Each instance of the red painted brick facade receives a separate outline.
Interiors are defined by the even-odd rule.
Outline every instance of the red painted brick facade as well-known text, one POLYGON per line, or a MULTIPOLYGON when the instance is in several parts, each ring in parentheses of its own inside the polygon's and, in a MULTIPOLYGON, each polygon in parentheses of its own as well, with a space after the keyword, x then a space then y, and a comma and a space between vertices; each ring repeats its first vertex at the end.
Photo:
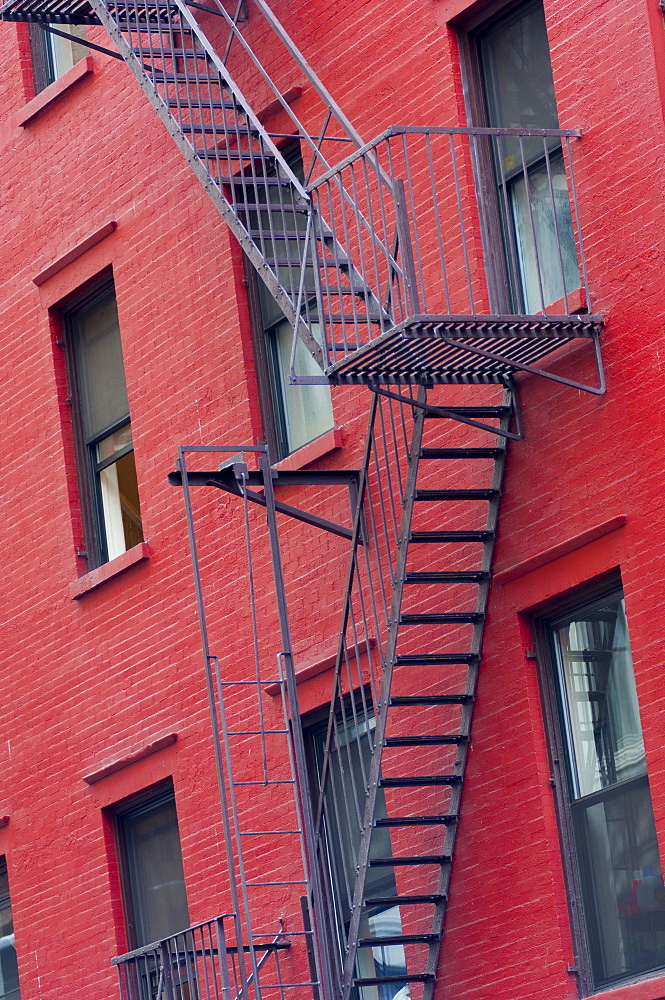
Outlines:
MULTIPOLYGON (((98 52, 90 55, 91 72, 70 71, 26 121, 26 105, 33 100, 27 28, 7 23, 0 29, 0 138, 3 196, 0 205, 0 409, 5 415, 0 479, 4 560, 0 583, 0 685, 4 693, 0 732, 0 813, 11 819, 0 831, 0 854, 7 857, 23 1000, 118 996, 111 958, 127 949, 110 807, 171 776, 175 789, 191 920, 195 922, 228 910, 228 889, 182 495, 166 482, 178 446, 257 442, 263 438, 241 252, 124 65, 98 52), (112 271, 117 297, 147 551, 87 587, 84 548, 59 310, 76 294, 112 271), (40 282, 34 280, 113 220, 117 228, 40 282), (178 740, 143 758, 140 750, 171 733, 178 740), (83 779, 118 761, 127 763, 90 784, 83 779)), ((529 376, 520 378, 527 437, 509 450, 484 654, 435 1000, 565 1000, 578 996, 566 895, 536 670, 528 614, 567 592, 620 568, 625 593, 657 829, 665 850, 665 765, 662 608, 665 604, 665 564, 661 520, 665 457, 662 407, 665 237, 665 36, 656 0, 545 3, 561 127, 583 131, 576 168, 594 311, 604 314, 603 346, 608 393, 598 398, 529 376)), ((483 4, 444 0, 289 4, 276 0, 275 11, 363 136, 372 137, 390 124, 457 125, 466 123, 457 26, 483 4)), ((335 652, 347 544, 292 521, 282 534, 297 669, 306 671, 300 694, 303 713, 323 707, 330 699, 330 672, 313 667, 335 652)), ((234 615, 214 622, 229 662, 249 661, 249 611, 236 595, 243 535, 234 499, 208 498, 201 558, 220 607, 234 615)), ((357 468, 362 454, 369 394, 363 386, 333 389, 336 436, 312 468, 357 468)), ((292 490, 279 498, 348 522, 344 491, 292 490)), ((267 547, 255 570, 264 583, 259 599, 266 648, 280 649, 267 547)), ((590 348, 569 347, 550 367, 572 379, 594 379, 590 348)), ((614 1000, 663 1000, 665 976, 609 991, 614 1000)), ((274 872, 296 867, 274 844, 262 844, 267 869, 274 872)), ((305 81, 287 62, 275 69, 284 91, 305 81)), ((278 922, 286 902, 266 894, 267 921, 278 922)), ((475 388, 448 389, 444 399, 472 402, 475 388)), ((279 707, 266 695, 268 716, 279 722, 279 707)), ((94 28, 88 38, 108 45, 104 30, 94 28)), ((297 108, 306 120, 309 97, 306 89, 297 108)))

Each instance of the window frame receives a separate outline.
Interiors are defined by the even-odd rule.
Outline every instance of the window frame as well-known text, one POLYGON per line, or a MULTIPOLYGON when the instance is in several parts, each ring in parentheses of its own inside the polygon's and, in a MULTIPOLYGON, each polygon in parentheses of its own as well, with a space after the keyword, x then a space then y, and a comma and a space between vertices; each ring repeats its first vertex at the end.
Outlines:
MULTIPOLYGON (((35 95, 39 94, 63 75, 70 67, 58 73, 53 48, 57 41, 67 42, 67 40, 49 32, 42 28, 40 23, 29 23, 29 37, 34 89, 35 95)), ((76 65, 79 61, 89 54, 89 50, 85 45, 85 32, 80 45, 82 51, 73 61, 72 66, 76 65)), ((76 26, 63 24, 55 27, 61 28, 75 34, 76 26)), ((68 42, 72 47, 78 43, 68 42)))
MULTIPOLYGON (((527 276, 520 261, 519 238, 514 214, 507 210, 516 203, 505 204, 500 194, 502 186, 507 193, 516 179, 507 176, 499 183, 492 150, 489 143, 477 142, 473 152, 473 169, 478 191, 479 219, 490 308, 490 312, 501 315, 518 312, 530 315, 542 308, 537 303, 533 309, 528 306, 527 276)), ((482 35, 531 7, 543 6, 542 0, 495 0, 480 11, 456 25, 464 101, 470 126, 486 128, 491 126, 489 106, 485 90, 485 77, 480 49, 482 35)), ((553 148, 545 161, 548 171, 559 153, 553 148)), ((527 159, 527 178, 534 173, 538 166, 527 159)), ((543 288, 544 306, 551 305, 543 288)), ((543 281, 544 275, 541 264, 539 281, 543 281)), ((576 288, 565 289, 565 293, 569 296, 576 288)), ((575 254, 579 271, 579 254, 575 254)), ((517 179, 524 171, 517 171, 517 179)), ((581 279, 575 287, 580 287, 581 279)))
POLYGON ((576 835, 576 803, 607 799, 621 793, 629 786, 648 785, 648 772, 575 799, 572 792, 572 775, 569 763, 570 751, 565 732, 563 713, 563 693, 560 688, 554 643, 554 630, 576 615, 625 596, 620 575, 616 572, 561 596, 531 614, 530 621, 538 670, 544 729, 561 851, 562 863, 575 965, 568 970, 576 976, 580 996, 585 997, 663 975, 664 966, 638 973, 627 973, 623 978, 595 983, 585 903, 584 885, 586 876, 582 869, 581 849, 586 847, 576 835))
MULTIPOLYGON (((128 847, 128 840, 124 823, 126 817, 151 805, 156 806, 168 800, 172 800, 176 813, 179 841, 182 845, 174 786, 172 780, 168 780, 135 795, 112 808, 113 831, 118 868, 122 909, 129 950, 138 949, 138 927, 137 908, 132 890, 132 883, 128 847)), ((188 905, 185 880, 185 899, 188 905)), ((189 929, 185 927, 182 931, 189 929)))
MULTIPOLYGON (((118 419, 88 440, 84 431, 82 399, 77 368, 74 324, 76 315, 111 295, 118 304, 113 277, 108 275, 65 303, 59 310, 62 333, 62 341, 65 351, 67 380, 74 444, 74 450, 85 551, 79 554, 86 558, 88 570, 92 570, 111 561, 104 515, 100 472, 135 451, 133 443, 104 460, 97 460, 94 453, 97 445, 126 427, 131 428, 131 413, 118 419)), ((141 528, 142 541, 146 539, 141 528)))

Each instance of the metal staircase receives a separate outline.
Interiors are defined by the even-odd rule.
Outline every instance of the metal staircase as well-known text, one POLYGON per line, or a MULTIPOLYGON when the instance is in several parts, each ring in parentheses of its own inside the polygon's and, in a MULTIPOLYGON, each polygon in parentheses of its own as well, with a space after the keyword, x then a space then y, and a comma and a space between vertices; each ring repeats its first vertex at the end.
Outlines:
POLYGON ((427 403, 427 391, 421 388, 411 404, 376 395, 373 402, 334 681, 334 693, 319 769, 318 858, 328 877, 330 919, 337 925, 344 944, 339 976, 342 1000, 372 996, 371 987, 393 984, 396 996, 408 983, 411 997, 431 998, 437 968, 484 627, 507 441, 521 432, 508 429, 516 413, 511 390, 487 404, 443 409, 427 403), (347 856, 340 860, 333 844, 347 844, 347 856), (381 957, 387 948, 392 965, 381 957))

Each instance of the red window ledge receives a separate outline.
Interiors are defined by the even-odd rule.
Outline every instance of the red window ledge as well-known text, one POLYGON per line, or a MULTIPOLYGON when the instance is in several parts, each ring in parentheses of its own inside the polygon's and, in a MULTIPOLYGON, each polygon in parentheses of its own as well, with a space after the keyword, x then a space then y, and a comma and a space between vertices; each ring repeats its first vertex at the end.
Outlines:
POLYGON ((632 984, 613 988, 609 987, 602 992, 593 994, 593 1000, 662 1000, 665 996, 665 979, 660 975, 632 984))
POLYGON ((325 455, 329 452, 343 446, 343 435, 340 429, 334 428, 304 445, 282 460, 274 464, 274 469, 293 471, 300 469, 325 455))
POLYGON ((93 72, 93 60, 90 55, 80 60, 60 77, 42 91, 25 106, 18 116, 17 125, 24 127, 31 123, 33 119, 71 88, 81 79, 93 72))
POLYGON ((137 564, 149 558, 150 554, 148 543, 142 542, 112 560, 82 576, 72 583, 69 588, 70 596, 73 600, 79 599, 85 594, 137 564))

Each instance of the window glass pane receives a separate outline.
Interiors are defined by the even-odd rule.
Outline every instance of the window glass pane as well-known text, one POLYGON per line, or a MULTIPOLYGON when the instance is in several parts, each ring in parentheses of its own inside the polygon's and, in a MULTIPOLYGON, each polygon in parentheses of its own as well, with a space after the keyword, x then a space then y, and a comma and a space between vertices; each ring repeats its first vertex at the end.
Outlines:
MULTIPOLYGON (((88 54, 88 49, 77 43, 48 32, 44 32, 44 39, 47 79, 50 84, 61 76, 81 59, 88 54)), ((57 29, 85 40, 85 26, 80 26, 68 24, 52 25, 57 29)))
POLYGON ((552 625, 559 702, 565 747, 573 834, 581 887, 586 937, 593 981, 596 987, 665 965, 665 895, 649 788, 624 603, 619 595, 590 605, 552 625))
POLYGON ((189 920, 175 803, 172 795, 122 815, 121 824, 123 829, 136 931, 136 947, 160 940, 188 927, 189 920))
POLYGON ((74 312, 70 316, 73 334, 76 369, 84 434, 87 442, 104 430, 128 415, 129 411, 115 296, 111 292, 106 296, 96 300, 88 306, 74 312))
MULTIPOLYGON (((279 384, 289 452, 293 451, 329 430, 333 427, 333 416, 330 389, 328 385, 288 385, 293 334, 293 327, 286 321, 282 321, 270 334, 277 363, 279 384)), ((320 375, 320 368, 300 340, 296 350, 296 368, 300 375, 320 375)), ((315 336, 318 331, 311 329, 315 336)))
POLYGON ((588 805, 582 800, 574 806, 576 831, 583 856, 582 879, 589 932, 594 979, 597 985, 658 967, 665 963, 665 894, 648 783, 643 779, 588 805))
POLYGON ((20 1000, 18 973, 8 879, 6 865, 3 860, 0 864, 0 1000, 20 1000))
POLYGON ((562 154, 550 156, 549 175, 546 162, 522 174, 511 186, 510 191, 517 250, 521 272, 526 312, 535 312, 541 308, 541 300, 546 306, 563 297, 564 291, 578 287, 580 282, 567 182, 562 154))
POLYGON ((487 96, 489 126, 500 128, 559 128, 544 12, 542 5, 538 3, 522 10, 514 16, 503 20, 480 36, 480 49, 487 96))
POLYGON ((623 599, 583 614, 555 630, 558 666, 564 695, 565 722, 573 781, 573 792, 576 797, 583 796, 616 783, 645 773, 646 765, 623 599))

